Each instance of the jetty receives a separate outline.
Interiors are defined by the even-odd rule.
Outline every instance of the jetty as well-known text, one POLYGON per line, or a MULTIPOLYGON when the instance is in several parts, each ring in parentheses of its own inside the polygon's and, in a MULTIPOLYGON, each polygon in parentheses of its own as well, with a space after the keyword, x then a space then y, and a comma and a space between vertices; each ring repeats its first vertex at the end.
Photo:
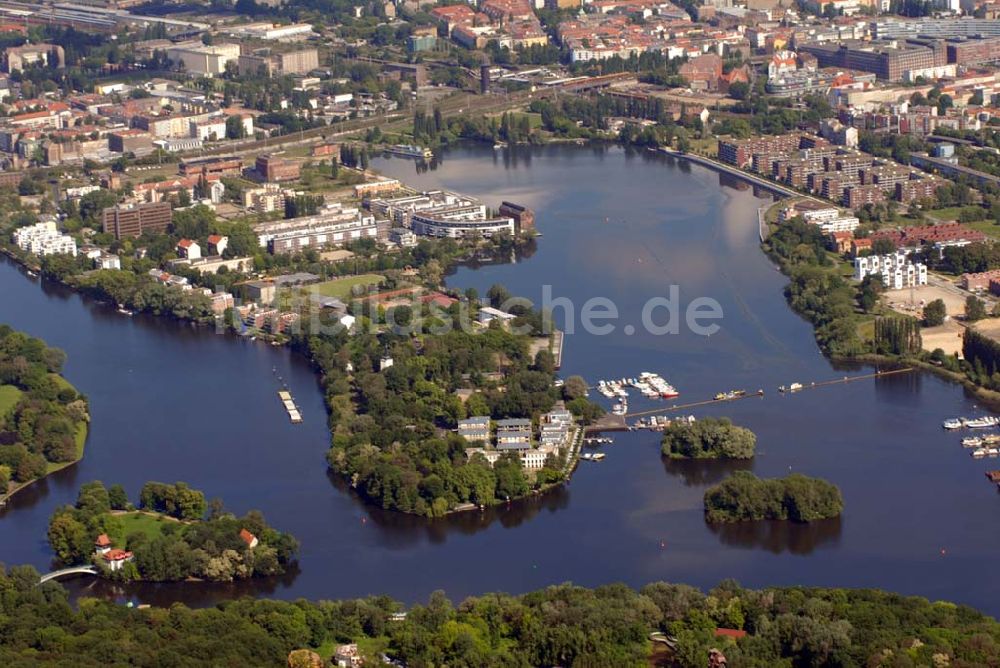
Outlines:
MULTIPOLYGON (((720 404, 749 399, 764 399, 765 395, 761 392, 751 392, 721 399, 714 398, 667 406, 663 406, 653 409, 623 414, 606 414, 593 423, 585 428, 587 434, 616 431, 630 431, 635 429, 626 422, 626 419, 684 411, 694 408, 720 404)), ((865 374, 803 384, 800 390, 796 392, 884 377, 912 372, 915 368, 909 367, 888 370, 865 374)))
POLYGON ((285 390, 279 390, 278 395, 282 401, 284 406, 288 413, 292 423, 301 423, 302 419, 301 414, 293 400, 291 393, 285 390))
POLYGON ((562 364, 564 340, 564 332, 556 328, 553 332, 550 350, 552 352, 554 360, 554 368, 557 370, 561 368, 562 364))

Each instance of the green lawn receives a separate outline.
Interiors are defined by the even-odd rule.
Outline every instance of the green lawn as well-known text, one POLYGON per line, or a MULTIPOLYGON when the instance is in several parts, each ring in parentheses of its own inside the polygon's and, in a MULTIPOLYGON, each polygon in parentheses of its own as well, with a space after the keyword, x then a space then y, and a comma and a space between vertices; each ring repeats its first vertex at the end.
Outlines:
POLYGON ((384 277, 377 274, 361 274, 363 275, 351 276, 327 281, 314 286, 319 293, 325 296, 337 298, 344 300, 351 298, 351 289, 357 285, 379 285, 384 281, 384 277))
POLYGON ((925 213, 929 216, 944 221, 953 220, 957 220, 964 207, 948 207, 937 209, 927 210, 925 213))
POLYGON ((968 224, 971 228, 982 232, 988 236, 998 238, 1000 238, 1000 226, 993 219, 986 219, 988 220, 977 221, 968 224))
POLYGON ((21 399, 23 392, 17 387, 10 385, 2 385, 0 388, 0 418, 5 417, 11 412, 21 399))
POLYGON ((539 129, 542 125, 542 117, 540 113, 530 112, 512 112, 513 119, 519 122, 521 117, 527 117, 531 129, 539 129))
POLYGON ((177 524, 177 522, 162 517, 158 515, 152 515, 141 512, 134 512, 130 513, 125 513, 115 516, 116 520, 120 523, 123 528, 121 535, 122 542, 129 534, 138 533, 142 533, 148 538, 154 538, 160 535, 162 526, 167 523, 177 524))

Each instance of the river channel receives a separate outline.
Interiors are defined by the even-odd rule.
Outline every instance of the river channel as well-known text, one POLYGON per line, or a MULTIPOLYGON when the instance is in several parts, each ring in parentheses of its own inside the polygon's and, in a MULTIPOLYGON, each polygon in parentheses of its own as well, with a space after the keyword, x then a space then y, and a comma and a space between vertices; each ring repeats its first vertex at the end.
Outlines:
MULTIPOLYGON (((446 278, 450 286, 485 291, 496 282, 541 304, 544 286, 572 304, 574 327, 565 340, 563 375, 580 374, 592 381, 658 371, 682 392, 678 402, 697 401, 731 388, 765 389, 765 397, 697 408, 695 416, 726 415, 758 433, 758 457, 744 466, 765 477, 796 471, 829 479, 844 491, 843 518, 806 526, 765 522, 721 528, 706 526, 700 504, 705 489, 735 468, 731 465, 665 463, 653 432, 618 433, 603 463, 581 463, 569 486, 545 496, 489 511, 431 521, 370 509, 325 471, 324 454, 329 439, 321 393, 309 363, 289 352, 150 316, 127 317, 0 261, 0 320, 67 351, 66 377, 91 401, 93 423, 84 460, 17 495, 0 514, 0 561, 49 569, 51 554, 44 539, 48 516, 60 504, 71 503, 82 482, 122 483, 134 498, 145 480, 186 481, 239 512, 260 508, 273 525, 302 541, 299 570, 280 579, 230 585, 195 584, 139 585, 123 589, 85 577, 67 582, 73 593, 111 595, 157 604, 179 601, 199 606, 239 594, 311 599, 384 594, 414 602, 441 588, 455 599, 487 591, 521 592, 566 580, 589 586, 621 580, 634 586, 661 579, 709 587, 727 577, 749 586, 806 585, 877 587, 969 603, 996 615, 1000 581, 988 576, 1000 556, 1000 497, 983 475, 992 465, 972 459, 939 425, 945 417, 979 412, 962 388, 926 374, 906 374, 779 395, 777 385, 828 380, 872 371, 835 369, 818 351, 809 325, 789 310, 781 293, 785 280, 758 249, 757 209, 770 199, 704 168, 678 163, 667 157, 613 148, 562 146, 494 151, 485 146, 452 148, 432 170, 398 158, 373 160, 373 167, 422 189, 445 188, 481 197, 492 208, 507 199, 534 208, 541 237, 533 253, 507 262, 461 267, 446 278), (642 329, 641 312, 648 299, 668 296, 676 285, 682 321, 677 334, 655 335, 642 329), (724 314, 711 337, 693 333, 683 322, 684 309, 696 298, 715 299, 724 314), (619 315, 610 334, 587 333, 579 321, 581 309, 594 296, 613 301, 619 315), (275 394, 284 381, 303 411, 304 423, 292 426, 275 394)), ((569 330, 569 310, 559 307, 556 319, 569 330)), ((635 400, 635 410, 657 405, 635 400)))

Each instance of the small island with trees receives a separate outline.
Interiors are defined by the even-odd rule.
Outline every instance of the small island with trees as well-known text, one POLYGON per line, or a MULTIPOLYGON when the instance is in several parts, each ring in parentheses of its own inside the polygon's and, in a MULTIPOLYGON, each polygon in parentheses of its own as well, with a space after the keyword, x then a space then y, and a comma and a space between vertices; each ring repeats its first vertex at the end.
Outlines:
POLYGON ((677 459, 750 459, 754 456, 756 436, 750 429, 735 425, 727 418, 704 418, 693 421, 678 420, 673 422, 664 430, 661 449, 664 456, 677 459))
POLYGON ((790 520, 796 522, 808 522, 837 517, 843 511, 843 502, 840 490, 834 485, 821 479, 794 474, 778 479, 762 479, 747 471, 739 471, 719 484, 708 489, 704 494, 705 517, 708 522, 715 523, 767 520, 790 520))
POLYGON ((93 564, 102 576, 117 580, 174 581, 201 579, 222 582, 283 574, 294 560, 299 545, 293 537, 269 527, 260 511, 251 511, 241 517, 225 512, 220 501, 206 502, 204 493, 180 482, 173 484, 149 482, 142 487, 138 509, 130 503, 121 485, 108 488, 98 481, 82 485, 75 505, 58 508, 49 521, 48 541, 61 566, 93 564))
POLYGON ((16 331, 5 325, 0 325, 0 503, 13 493, 34 481, 81 460, 88 431, 89 411, 87 400, 60 375, 66 357, 62 350, 49 347, 41 340, 16 331))

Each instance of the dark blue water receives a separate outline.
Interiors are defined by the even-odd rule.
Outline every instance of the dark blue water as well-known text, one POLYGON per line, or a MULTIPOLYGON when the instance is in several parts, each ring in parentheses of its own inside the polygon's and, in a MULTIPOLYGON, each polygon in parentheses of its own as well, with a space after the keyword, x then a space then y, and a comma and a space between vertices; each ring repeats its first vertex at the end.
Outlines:
MULTIPOLYGON (((751 586, 799 584, 878 587, 971 603, 993 612, 1000 585, 986 576, 1000 554, 998 493, 982 476, 991 464, 974 461, 939 425, 944 417, 976 413, 962 389, 927 375, 902 375, 778 396, 776 385, 826 380, 862 371, 835 371, 816 349, 810 326, 788 310, 781 293, 785 281, 757 249, 756 209, 767 201, 720 181, 719 175, 647 154, 574 147, 550 147, 516 155, 474 148, 452 150, 435 170, 419 173, 408 160, 376 160, 375 167, 420 187, 444 187, 480 196, 495 208, 504 198, 533 207, 542 236, 534 253, 513 263, 458 269, 448 284, 485 291, 496 281, 539 302, 544 284, 579 308, 590 297, 607 296, 620 310, 614 333, 601 337, 578 330, 566 338, 563 375, 579 373, 591 380, 659 371, 682 391, 678 402, 701 400, 727 388, 766 389, 765 397, 692 410, 695 415, 727 415, 757 431, 759 456, 749 465, 758 475, 781 475, 791 470, 824 477, 841 486, 847 509, 840 520, 805 526, 766 522, 719 529, 705 526, 700 505, 704 489, 733 469, 730 465, 663 463, 654 432, 618 433, 602 464, 582 464, 569 486, 545 497, 491 512, 430 521, 368 509, 326 473, 323 456, 329 440, 320 392, 310 366, 285 350, 245 343, 160 319, 120 317, 114 310, 27 278, 7 262, 0 263, 0 320, 67 350, 66 377, 91 399, 93 425, 84 461, 17 497, 0 516, 0 560, 47 568, 51 556, 44 539, 47 517, 58 504, 71 502, 80 483, 94 479, 123 483, 134 497, 145 480, 186 480, 238 512, 259 507, 273 524, 296 535, 302 543, 300 570, 280 580, 242 584, 142 586, 121 592, 86 579, 72 583, 76 591, 126 594, 153 602, 181 600, 197 605, 244 592, 312 599, 384 593, 412 602, 441 587, 455 598, 492 589, 519 592, 566 580, 590 586, 619 580, 635 585, 660 579, 708 587, 729 576, 751 586), (625 324, 639 325, 642 305, 653 296, 667 296, 670 284, 679 287, 682 307, 701 296, 718 300, 724 315, 715 336, 625 334, 625 324), (278 376, 288 383, 306 418, 302 425, 290 425, 277 398, 278 376)), ((632 401, 634 410, 656 404, 632 401)))

